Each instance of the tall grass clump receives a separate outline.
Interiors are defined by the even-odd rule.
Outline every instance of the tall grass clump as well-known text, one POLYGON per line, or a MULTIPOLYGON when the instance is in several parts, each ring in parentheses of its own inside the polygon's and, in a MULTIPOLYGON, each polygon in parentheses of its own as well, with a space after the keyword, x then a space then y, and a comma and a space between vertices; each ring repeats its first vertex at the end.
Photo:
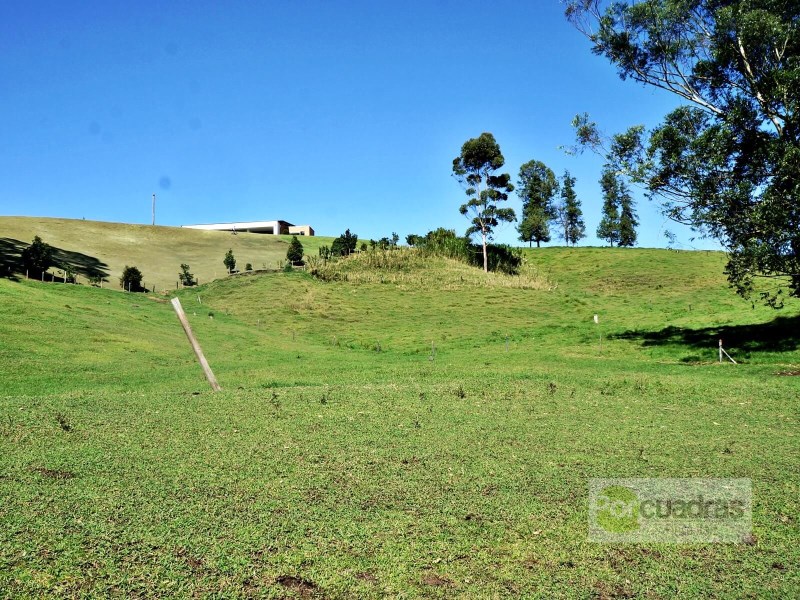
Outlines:
POLYGON ((326 260, 313 260, 309 262, 310 273, 316 278, 325 281, 344 281, 357 284, 376 283, 422 286, 434 285, 441 289, 482 286, 536 289, 551 289, 555 287, 534 269, 520 266, 514 276, 501 271, 486 273, 464 260, 436 253, 429 248, 415 247, 384 250, 374 249, 345 257, 326 260))
MULTIPOLYGON (((439 228, 421 237, 416 238, 416 247, 425 254, 429 256, 438 256, 458 260, 477 267, 483 267, 483 256, 481 246, 470 242, 469 238, 457 236, 454 230, 439 228)), ((519 274, 523 262, 521 250, 505 244, 488 244, 487 249, 489 271, 515 275, 519 274)))

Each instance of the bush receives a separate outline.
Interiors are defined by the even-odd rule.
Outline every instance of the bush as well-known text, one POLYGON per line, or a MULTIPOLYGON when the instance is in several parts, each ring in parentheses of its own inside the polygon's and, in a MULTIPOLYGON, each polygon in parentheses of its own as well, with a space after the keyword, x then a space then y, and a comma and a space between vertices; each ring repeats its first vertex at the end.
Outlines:
MULTIPOLYGON (((522 253, 520 249, 512 247, 506 244, 488 244, 487 249, 488 267, 490 271, 500 272, 512 275, 517 275, 522 264, 522 253)), ((479 245, 474 245, 475 251, 473 254, 473 264, 482 266, 482 251, 479 245)))
POLYGON ((336 256, 346 256, 355 252, 357 246, 358 238, 357 234, 352 234, 348 228, 343 235, 341 235, 334 240, 331 247, 331 255, 336 256))
POLYGON ((142 284, 143 275, 137 267, 133 266, 128 266, 126 265, 120 278, 120 285, 125 290, 133 292, 138 292, 145 291, 142 284))
POLYGON ((253 269, 252 264, 250 263, 246 263, 245 270, 248 271, 252 271, 253 269))
POLYGON ((232 272, 235 270, 236 260, 233 254, 232 249, 230 249, 226 252, 223 263, 230 274, 232 272))
MULTIPOLYGON (((471 243, 467 238, 457 236, 454 230, 439 228, 427 233, 425 237, 414 236, 413 240, 416 246, 428 255, 436 255, 463 261, 476 266, 483 267, 482 246, 471 243)), ((487 245, 488 265, 489 271, 497 271, 512 275, 517 274, 522 263, 522 254, 520 250, 504 244, 491 244, 487 245)))
POLYGON ((473 260, 471 249, 471 245, 467 239, 456 235, 455 231, 450 229, 445 229, 441 227, 429 232, 423 237, 416 240, 416 247, 420 248, 427 254, 431 254, 464 261, 472 264, 473 260))
POLYGON ((30 277, 39 278, 53 263, 53 248, 44 242, 39 236, 35 236, 33 242, 21 252, 21 258, 24 270, 28 273, 30 277))
POLYGON ((293 236, 286 254, 287 259, 291 265, 303 265, 303 258, 304 250, 302 245, 297 236, 293 236))
POLYGON ((193 275, 189 271, 189 265, 184 263, 180 265, 181 271, 179 274, 179 278, 181 283, 184 287, 190 287, 196 285, 196 281, 193 275))

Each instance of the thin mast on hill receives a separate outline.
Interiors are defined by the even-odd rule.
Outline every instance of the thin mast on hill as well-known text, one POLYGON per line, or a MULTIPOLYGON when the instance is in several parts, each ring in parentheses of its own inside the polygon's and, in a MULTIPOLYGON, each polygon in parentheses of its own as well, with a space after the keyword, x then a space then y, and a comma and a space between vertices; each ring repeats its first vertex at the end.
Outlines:
POLYGON ((154 227, 155 223, 155 209, 156 195, 155 192, 152 196, 152 224, 154 227))

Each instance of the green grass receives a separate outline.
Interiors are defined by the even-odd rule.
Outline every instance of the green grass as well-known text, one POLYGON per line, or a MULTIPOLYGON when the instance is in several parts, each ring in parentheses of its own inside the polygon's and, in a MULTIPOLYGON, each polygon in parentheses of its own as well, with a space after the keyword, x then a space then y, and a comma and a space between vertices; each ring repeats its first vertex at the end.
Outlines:
POLYGON ((390 597, 791 597, 800 594, 798 535, 798 377, 777 375, 800 371, 800 311, 795 304, 780 312, 743 302, 726 289, 720 254, 637 250, 552 248, 526 252, 525 282, 485 277, 443 259, 382 270, 355 262, 340 267, 349 279, 325 283, 298 272, 224 278, 178 294, 224 391, 211 394, 168 302, 81 286, 0 280, 0 589, 10 596, 390 597), (592 477, 748 477, 754 480, 754 545, 601 545, 587 541, 587 480, 592 477), (740 365, 715 363, 719 336, 740 365))
MULTIPOLYGON (((78 220, 31 217, 0 217, 0 272, 4 263, 11 261, 38 235, 47 243, 56 248, 59 260, 71 265, 79 275, 79 280, 86 284, 89 271, 96 269, 108 274, 106 286, 118 289, 120 276, 125 266, 137 266, 143 274, 146 287, 158 291, 175 290, 181 263, 189 264, 190 270, 202 283, 226 276, 227 272, 222 260, 228 249, 232 249, 237 262, 237 269, 244 270, 247 263, 251 263, 254 269, 276 269, 285 259, 291 236, 281 236, 196 230, 177 227, 153 226, 78 220)), ((314 236, 300 238, 306 254, 316 256, 321 245, 330 245, 332 238, 314 236)), ((55 267, 50 270, 55 274, 59 269, 55 267)))

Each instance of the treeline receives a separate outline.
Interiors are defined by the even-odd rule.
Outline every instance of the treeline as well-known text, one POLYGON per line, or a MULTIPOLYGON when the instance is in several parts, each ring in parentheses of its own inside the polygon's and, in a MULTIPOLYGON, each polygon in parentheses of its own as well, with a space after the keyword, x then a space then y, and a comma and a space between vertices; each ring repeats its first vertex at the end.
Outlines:
MULTIPOLYGON (((576 179, 566 170, 559 179, 550 167, 538 160, 530 160, 520 167, 516 186, 512 184, 510 174, 500 171, 506 162, 492 133, 482 133, 479 137, 470 139, 463 144, 460 155, 453 160, 452 173, 464 190, 468 200, 460 206, 460 212, 471 221, 465 237, 481 236, 485 270, 489 269, 488 245, 498 224, 518 221, 514 209, 503 207, 511 192, 516 191, 522 202, 522 213, 517 226, 520 241, 539 246, 553 238, 554 232, 569 245, 574 245, 587 236, 581 203, 575 191, 576 179)), ((603 195, 602 219, 596 231, 598 237, 612 245, 635 246, 638 221, 632 196, 620 175, 607 166, 603 171, 600 183, 603 195)))

